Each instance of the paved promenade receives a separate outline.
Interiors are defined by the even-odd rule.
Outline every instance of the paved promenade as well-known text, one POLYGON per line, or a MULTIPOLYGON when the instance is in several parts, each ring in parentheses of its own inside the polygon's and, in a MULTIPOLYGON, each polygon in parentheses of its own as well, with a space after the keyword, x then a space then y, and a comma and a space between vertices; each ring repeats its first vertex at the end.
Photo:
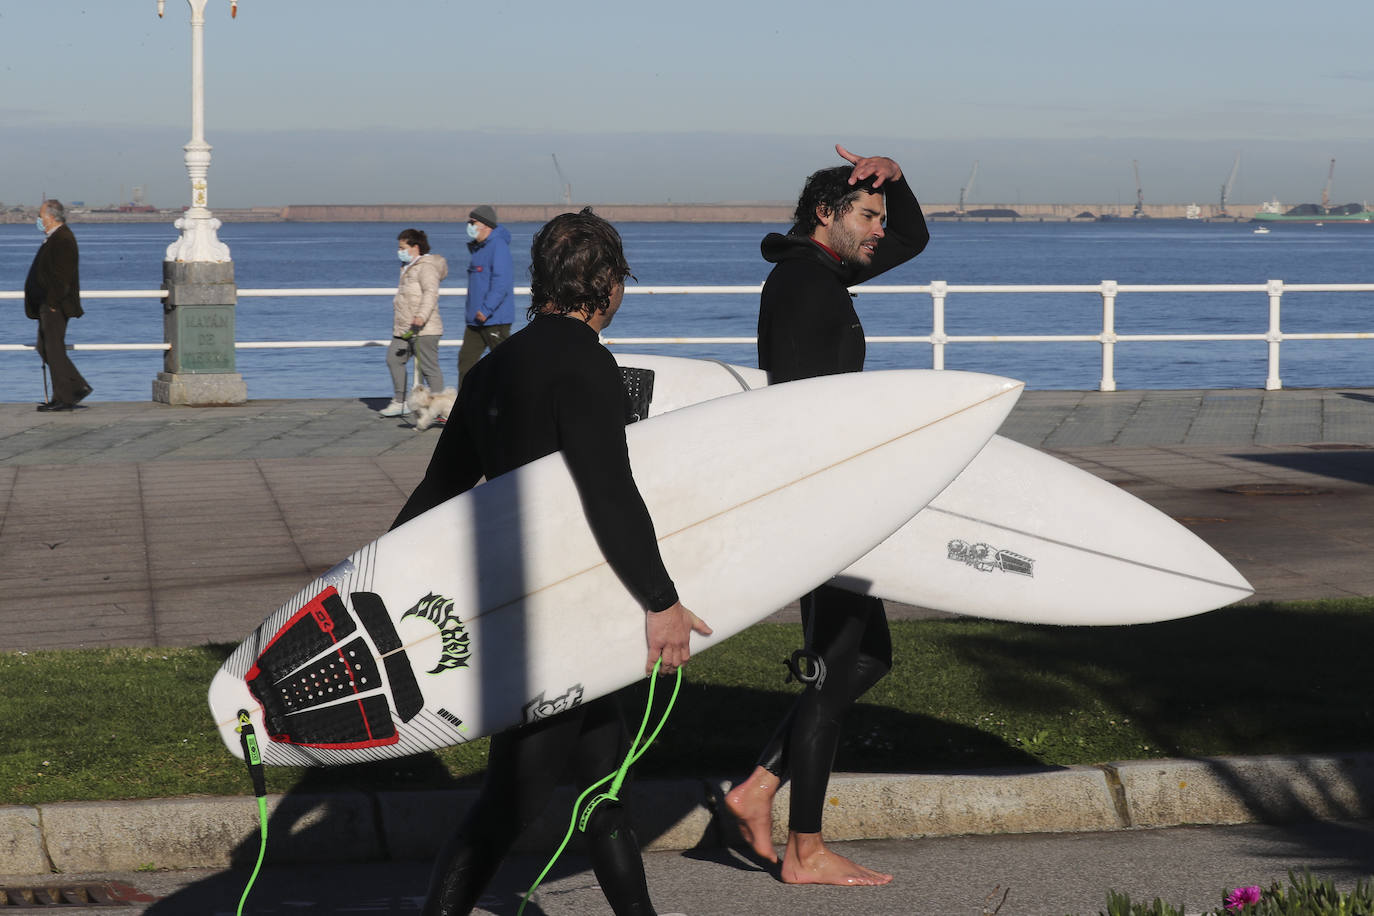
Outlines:
MULTIPOLYGON (((184 645, 237 640, 307 581, 385 529, 422 472, 437 436, 376 415, 381 400, 259 401, 235 408, 189 409, 142 403, 97 403, 70 413, 41 414, 30 404, 0 404, 0 650, 109 645, 184 645)), ((1141 497, 1190 527, 1234 563, 1256 588, 1256 601, 1374 594, 1374 532, 1374 390, 1026 392, 1001 434, 1069 461, 1141 497)), ((1128 827, 1374 815, 1374 756, 1131 763, 1028 773, 837 777, 832 792, 851 819, 834 821, 837 839, 1046 831, 1116 831, 1128 827)), ((150 860, 167 867, 225 866, 228 851, 255 838, 254 806, 246 799, 200 799, 0 809, 0 875, 128 871, 150 860)), ((394 825, 434 816, 434 802, 381 794, 329 800, 273 799, 274 810, 293 831, 292 845, 310 857, 310 828, 325 825, 329 848, 355 858, 423 859, 431 850, 406 847, 394 825)), ((723 839, 711 820, 711 786, 647 783, 641 808, 662 816, 646 833, 656 849, 715 848, 723 839)), ((922 616, 922 609, 896 607, 893 616, 922 616)))
MULTIPOLYGON (((424 469, 438 431, 417 432, 401 421, 377 417, 378 402, 342 400, 256 401, 242 407, 189 409, 145 403, 98 403, 70 413, 42 414, 28 404, 0 404, 0 625, 4 648, 32 649, 106 645, 184 645, 237 640, 306 582, 386 529, 424 469)), ((1048 451, 1122 487, 1185 523, 1231 560, 1256 588, 1255 601, 1374 594, 1374 528, 1368 525, 1374 502, 1374 390, 1026 392, 1001 434, 1048 451)))

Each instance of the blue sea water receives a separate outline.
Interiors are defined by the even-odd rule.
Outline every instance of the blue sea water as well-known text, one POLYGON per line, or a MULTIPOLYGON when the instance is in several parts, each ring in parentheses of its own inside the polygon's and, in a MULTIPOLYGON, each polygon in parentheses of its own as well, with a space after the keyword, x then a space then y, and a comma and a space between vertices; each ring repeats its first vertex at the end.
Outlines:
MULTIPOLYGON (((1374 228, 1358 226, 1280 226, 1267 236, 1253 235, 1251 225, 1158 221, 1102 223, 931 223, 932 242, 922 256, 874 282, 884 284, 1091 284, 1110 279, 1124 284, 1305 283, 1374 283, 1374 228)), ((396 282, 395 236, 403 224, 229 223, 218 234, 231 249, 239 288, 384 287, 396 282)), ((757 224, 621 224, 632 269, 640 286, 760 284, 768 273, 757 246, 764 233, 785 227, 757 224)), ((387 396, 391 390, 381 347, 343 350, 239 350, 236 363, 252 398, 387 396)), ((1263 342, 1140 342, 1116 346, 1117 388, 1262 388, 1268 351, 1263 342)), ((390 296, 335 298, 241 298, 236 317, 238 340, 385 339, 391 331, 390 296)), ((1102 304, 1097 294, 952 294, 947 302, 947 335, 1092 334, 1101 330, 1102 304)), ((1116 329, 1120 334, 1264 333, 1268 326, 1268 300, 1263 293, 1121 294, 1116 303, 1116 329)), ((758 297, 743 295, 629 296, 607 337, 753 336, 758 297)), ((169 225, 76 223, 83 289, 158 289, 163 252, 178 233, 169 225)), ((952 345, 946 349, 946 368, 993 372, 1020 378, 1037 389, 1094 389, 1100 377, 1101 347, 1096 343, 952 345)), ((1285 387, 1337 387, 1374 385, 1372 341, 1285 342, 1280 373, 1285 387)), ((157 343, 163 341, 161 302, 150 299, 85 301, 87 316, 70 324, 71 343, 157 343)), ((1374 332, 1374 293, 1286 293, 1282 302, 1285 333, 1374 332)), ((73 357, 96 390, 91 400, 147 400, 163 356, 153 352, 76 352, 73 357)), ((932 329, 930 296, 859 295, 857 306, 869 336, 923 335, 932 329)), ((0 290, 19 290, 41 237, 32 225, 0 225, 0 290)), ((39 360, 32 352, 0 352, 0 401, 38 401, 42 392, 39 360)), ((465 285, 466 241, 462 224, 424 225, 434 250, 450 260, 449 288, 465 285)), ((932 364, 929 344, 871 344, 868 368, 927 368, 932 364)), ((752 345, 633 347, 632 349, 755 364, 752 345)), ((0 343, 31 343, 35 329, 17 300, 0 300, 0 343)), ((511 224, 518 285, 525 285, 533 224, 511 224)), ((463 298, 441 298, 447 340, 461 339, 463 298)), ((456 381, 456 346, 440 351, 445 372, 456 381)))

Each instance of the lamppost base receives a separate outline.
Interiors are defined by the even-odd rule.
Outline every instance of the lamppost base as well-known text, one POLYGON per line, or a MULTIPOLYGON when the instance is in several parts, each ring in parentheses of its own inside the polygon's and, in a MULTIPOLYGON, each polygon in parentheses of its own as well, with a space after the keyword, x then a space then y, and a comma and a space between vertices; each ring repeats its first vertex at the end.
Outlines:
POLYGON ((239 373, 221 373, 199 374, 159 372, 152 384, 152 398, 154 402, 177 406, 209 407, 243 405, 247 400, 246 384, 239 373))
POLYGON ((231 260, 229 248, 217 238, 217 231, 222 225, 221 221, 208 215, 209 211, 202 210, 203 216, 186 216, 175 221, 174 227, 182 231, 181 237, 167 248, 164 260, 168 262, 227 262, 231 260))

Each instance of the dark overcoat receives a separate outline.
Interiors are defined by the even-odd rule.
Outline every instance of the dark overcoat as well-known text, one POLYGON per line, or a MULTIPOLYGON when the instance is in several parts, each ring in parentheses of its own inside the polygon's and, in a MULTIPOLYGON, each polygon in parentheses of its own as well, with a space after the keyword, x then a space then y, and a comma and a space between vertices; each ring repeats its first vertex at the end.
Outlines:
POLYGON ((36 254, 25 281, 24 300, 26 316, 38 320, 42 306, 57 307, 68 319, 80 317, 84 314, 80 301, 79 288, 78 247, 74 234, 66 224, 62 224, 47 238, 36 254))

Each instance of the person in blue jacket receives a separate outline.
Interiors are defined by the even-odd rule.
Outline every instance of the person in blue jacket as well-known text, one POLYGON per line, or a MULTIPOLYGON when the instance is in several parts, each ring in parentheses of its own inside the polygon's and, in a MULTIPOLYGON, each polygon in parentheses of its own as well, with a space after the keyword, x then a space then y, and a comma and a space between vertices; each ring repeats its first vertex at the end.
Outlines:
POLYGON ((494 349, 509 337, 514 314, 514 282, 509 231, 499 224, 494 207, 481 204, 470 211, 467 228, 470 257, 466 302, 466 327, 458 358, 459 388, 469 371, 488 349, 494 349))

